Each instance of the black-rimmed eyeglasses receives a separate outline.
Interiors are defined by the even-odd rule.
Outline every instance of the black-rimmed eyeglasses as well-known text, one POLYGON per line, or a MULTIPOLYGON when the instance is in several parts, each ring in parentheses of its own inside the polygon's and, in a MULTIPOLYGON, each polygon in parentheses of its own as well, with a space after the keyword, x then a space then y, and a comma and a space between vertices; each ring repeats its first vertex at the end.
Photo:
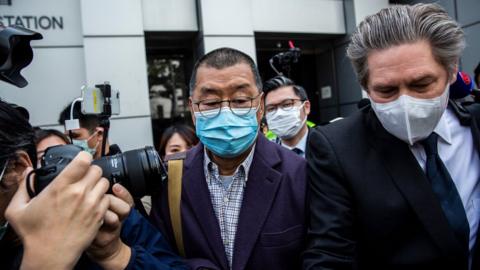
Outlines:
POLYGON ((279 104, 273 105, 267 105, 265 108, 265 112, 268 113, 272 113, 276 112, 278 108, 279 108, 284 111, 289 111, 293 109, 298 102, 305 102, 305 100, 297 99, 287 99, 285 100, 279 104))
POLYGON ((199 113, 203 116, 208 118, 212 118, 217 116, 220 112, 222 108, 224 103, 227 103, 232 113, 239 116, 245 116, 251 111, 255 104, 254 100, 260 97, 263 93, 261 93, 254 97, 249 97, 245 96, 222 100, 223 99, 207 99, 193 102, 194 105, 197 105, 199 113))

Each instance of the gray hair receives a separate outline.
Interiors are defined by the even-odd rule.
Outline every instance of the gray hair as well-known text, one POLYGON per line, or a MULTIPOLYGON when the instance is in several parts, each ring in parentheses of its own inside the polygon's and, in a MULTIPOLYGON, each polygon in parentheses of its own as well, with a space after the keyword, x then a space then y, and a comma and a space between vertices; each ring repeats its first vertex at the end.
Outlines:
POLYGON ((259 73, 258 69, 254 62, 252 58, 246 54, 238 50, 231 48, 224 47, 222 48, 216 49, 206 54, 199 59, 196 63, 193 69, 189 84, 190 95, 192 95, 196 84, 196 77, 198 68, 202 66, 214 68, 219 70, 236 65, 237 64, 243 63, 247 64, 250 68, 254 77, 256 86, 261 93, 262 91, 262 80, 259 73))
POLYGON ((438 62, 445 68, 449 75, 453 74, 465 45, 464 33, 459 24, 448 16, 447 12, 443 8, 436 4, 417 4, 412 6, 404 5, 398 5, 383 9, 377 13, 367 17, 361 22, 356 30, 351 37, 351 41, 347 49, 347 55, 351 61, 359 82, 366 89, 369 74, 368 70, 367 59, 369 53, 374 50, 380 50, 389 48, 393 46, 417 42, 423 40, 427 41, 431 46, 433 55, 438 62))

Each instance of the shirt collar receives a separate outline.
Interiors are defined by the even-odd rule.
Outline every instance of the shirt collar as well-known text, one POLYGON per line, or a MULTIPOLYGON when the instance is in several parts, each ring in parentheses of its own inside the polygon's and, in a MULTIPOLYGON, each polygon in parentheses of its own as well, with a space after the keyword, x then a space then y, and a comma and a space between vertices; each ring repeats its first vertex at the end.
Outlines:
POLYGON ((305 152, 307 143, 307 139, 309 130, 307 128, 307 131, 304 135, 296 145, 291 147, 285 144, 283 144, 280 140, 280 144, 290 150, 294 149, 296 148, 302 150, 304 154, 305 152))
MULTIPOLYGON (((252 163, 255 150, 256 144, 254 144, 250 151, 250 153, 234 172, 234 176, 238 174, 240 170, 243 170, 245 175, 244 180, 245 178, 245 183, 247 182, 248 178, 249 171, 252 163)), ((204 148, 204 169, 206 174, 210 174, 210 172, 213 172, 219 175, 219 172, 218 165, 213 162, 209 157, 206 148, 204 148)), ((207 177, 207 181, 211 181, 211 177, 207 177)))
POLYGON ((451 116, 455 117, 449 109, 447 108, 443 114, 442 115, 437 125, 434 130, 435 133, 439 135, 440 138, 448 144, 451 145, 452 143, 451 133, 450 126, 450 122, 452 121, 451 116))

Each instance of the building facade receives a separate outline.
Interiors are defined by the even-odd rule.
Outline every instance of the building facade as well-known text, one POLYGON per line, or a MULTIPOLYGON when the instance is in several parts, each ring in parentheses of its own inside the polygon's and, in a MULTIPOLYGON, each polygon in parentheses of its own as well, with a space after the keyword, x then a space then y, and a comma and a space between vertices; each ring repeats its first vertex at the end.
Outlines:
MULTIPOLYGON (((165 127, 174 122, 191 122, 188 107, 188 82, 195 60, 204 53, 220 47, 231 47, 239 49, 252 56, 257 61, 263 80, 276 75, 267 62, 273 55, 288 49, 288 41, 292 40, 303 51, 300 61, 292 67, 291 77, 307 89, 312 105, 312 121, 321 123, 340 116, 346 116, 357 109, 356 104, 362 97, 362 91, 355 78, 353 71, 345 54, 349 34, 364 17, 392 4, 428 1, 347 0, 108 0, 10 0, 0 2, 0 23, 4 25, 20 25, 41 33, 45 39, 32 42, 34 50, 34 61, 22 73, 30 83, 25 89, 17 89, 0 81, 0 97, 26 107, 30 111, 32 125, 64 129, 57 122, 60 111, 75 98, 80 96, 80 87, 85 84, 91 86, 107 81, 121 93, 121 114, 112 118, 110 139, 126 150, 142 147, 153 143, 165 127)), ((470 74, 480 59, 479 51, 480 45, 480 2, 476 0, 445 0, 439 1, 464 27, 467 34, 468 47, 462 60, 462 68, 470 74)))

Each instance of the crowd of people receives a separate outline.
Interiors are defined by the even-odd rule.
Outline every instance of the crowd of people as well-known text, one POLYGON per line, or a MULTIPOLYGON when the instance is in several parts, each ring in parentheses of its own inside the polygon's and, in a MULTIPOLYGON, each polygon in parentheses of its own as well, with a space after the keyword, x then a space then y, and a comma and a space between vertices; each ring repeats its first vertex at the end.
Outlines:
MULTIPOLYGON (((480 244, 478 230, 480 219, 480 104, 467 98, 460 100, 449 99, 449 86, 455 82, 465 41, 462 27, 437 4, 394 5, 364 19, 352 35, 347 52, 360 84, 369 96, 358 111, 344 119, 316 127, 307 120, 311 106, 306 89, 284 76, 277 76, 263 82, 252 57, 234 48, 220 48, 205 54, 195 64, 189 84, 192 125, 176 124, 163 131, 157 151, 168 170, 168 180, 148 198, 133 198, 127 189, 102 177, 102 168, 90 164, 93 160, 122 153, 120 147, 105 140, 105 128, 98 116, 82 114, 79 103, 69 104, 60 115, 59 123, 64 125, 67 120, 78 119, 80 125, 63 133, 56 130, 33 128, 28 121, 28 111, 18 106, 0 100, 0 268, 5 269, 283 269, 480 269, 480 244), (34 198, 26 188, 40 171, 48 147, 72 144, 84 149, 34 198)), ((476 68, 474 79, 479 86, 480 65, 476 68)))

